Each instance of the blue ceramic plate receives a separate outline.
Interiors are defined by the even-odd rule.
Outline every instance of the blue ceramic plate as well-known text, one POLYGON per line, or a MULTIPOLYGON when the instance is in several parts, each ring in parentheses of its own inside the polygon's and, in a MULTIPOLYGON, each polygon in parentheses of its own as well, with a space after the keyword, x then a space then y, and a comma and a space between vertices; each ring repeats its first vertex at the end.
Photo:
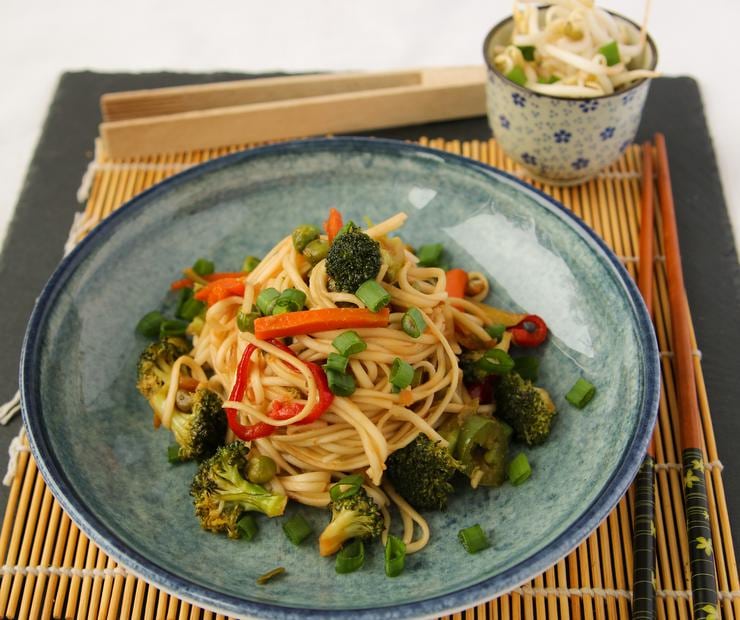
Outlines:
MULTIPOLYGON (((190 601, 228 613, 276 618, 310 617, 395 618, 432 615, 473 605, 514 587, 556 562, 586 537, 619 501, 636 473, 657 413, 658 357, 651 325, 637 290, 615 257, 584 224, 553 200, 504 173, 460 157, 393 141, 349 138, 294 142, 235 154, 191 169, 146 191, 104 221, 60 265, 38 300, 27 331, 21 370, 23 412, 35 458, 49 486, 70 516, 104 551, 147 580, 190 601), (136 359, 146 342, 133 332, 140 315, 159 306, 170 281, 199 256, 213 257, 222 270, 237 269, 246 254, 261 255, 300 222, 321 222, 332 204, 358 222, 366 216, 377 222, 403 209, 410 217, 401 234, 413 245, 443 241, 453 265, 487 272, 492 282, 491 303, 542 315, 552 331, 543 352, 540 378, 560 410, 550 441, 527 452, 535 473, 525 485, 457 494, 445 513, 429 514, 433 540, 422 552, 409 557, 401 578, 384 577, 382 548, 373 546, 363 570, 347 576, 335 575, 333 559, 320 558, 313 543, 294 548, 282 533, 280 519, 261 519, 259 538, 255 542, 235 541, 200 530, 187 493, 195 465, 169 466, 165 456, 170 433, 152 430, 150 410, 134 387, 136 359), (468 556, 456 539, 457 530, 478 522, 489 534, 493 548, 468 556), (598 394, 584 411, 571 407, 563 397, 580 375, 597 385, 598 394), (254 578, 278 565, 284 565, 288 575, 260 588, 254 578)), ((295 506, 319 529, 328 518, 325 511, 295 506)))

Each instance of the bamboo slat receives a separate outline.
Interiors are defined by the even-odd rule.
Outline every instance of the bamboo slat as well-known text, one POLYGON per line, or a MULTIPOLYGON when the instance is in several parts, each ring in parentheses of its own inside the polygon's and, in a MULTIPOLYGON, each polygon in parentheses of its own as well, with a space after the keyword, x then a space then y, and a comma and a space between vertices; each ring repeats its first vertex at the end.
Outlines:
MULTIPOLYGON (((188 604, 132 576, 89 541, 70 520, 50 494, 28 452, 21 452, 0 534, 0 556, 4 565, 0 582, 0 618, 156 618, 201 620, 222 617, 188 604)), ((596 620, 628 617, 631 609, 634 497, 632 489, 596 531, 567 557, 513 592, 448 618, 471 620, 554 618, 569 620, 596 620)), ((661 356, 662 387, 658 420, 655 431, 656 487, 655 505, 657 618, 691 618, 689 548, 686 534, 678 430, 676 380, 671 361, 673 342, 664 253, 663 231, 657 192, 654 246, 657 259, 653 262, 655 327, 661 356)), ((598 177, 581 186, 560 188, 534 182, 535 186, 555 197, 590 225, 622 259, 632 278, 640 277, 638 265, 642 160, 638 146, 628 147, 621 159, 598 177)), ((248 147, 238 146, 113 161, 101 150, 97 151, 86 209, 71 238, 78 241, 103 218, 136 194, 164 178, 203 161, 248 147)), ((740 618, 740 587, 719 460, 700 359, 695 355, 693 367, 702 426, 704 459, 708 463, 707 488, 722 618, 740 618)), ((420 144, 473 158, 521 176, 520 172, 493 140, 465 142, 420 138, 420 144)), ((692 349, 698 347, 692 330, 692 349)))

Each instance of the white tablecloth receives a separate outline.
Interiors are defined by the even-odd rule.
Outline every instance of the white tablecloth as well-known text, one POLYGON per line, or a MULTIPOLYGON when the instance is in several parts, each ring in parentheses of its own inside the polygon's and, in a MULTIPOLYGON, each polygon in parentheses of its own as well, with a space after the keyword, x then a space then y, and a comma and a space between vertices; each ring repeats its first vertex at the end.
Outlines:
MULTIPOLYGON (((0 239, 4 236, 59 74, 65 70, 130 71, 172 70, 195 71, 227 70, 244 71, 285 70, 376 70, 439 65, 475 64, 482 61, 482 41, 490 26, 511 12, 511 4, 503 0, 376 0, 362 3, 345 0, 225 0, 214 2, 187 0, 129 0, 125 3, 75 0, 53 1, 3 0, 0 4, 0 64, 5 81, 0 98, 0 239)), ((740 3, 736 0, 653 0, 649 29, 659 48, 659 68, 667 75, 691 75, 699 80, 738 246, 740 239, 740 84, 733 61, 737 58, 737 29, 740 24, 740 3)), ((645 0, 613 0, 602 5, 641 22, 645 0)))

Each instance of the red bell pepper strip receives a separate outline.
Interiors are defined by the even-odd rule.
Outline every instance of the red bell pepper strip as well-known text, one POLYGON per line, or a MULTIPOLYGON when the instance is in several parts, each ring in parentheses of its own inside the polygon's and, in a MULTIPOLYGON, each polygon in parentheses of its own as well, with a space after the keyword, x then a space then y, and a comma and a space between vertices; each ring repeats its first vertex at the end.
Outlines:
MULTIPOLYGON (((316 420, 328 409, 334 397, 328 386, 327 378, 322 368, 315 363, 302 361, 308 368, 317 384, 319 392, 319 400, 306 418, 302 420, 297 424, 307 424, 316 420)), ((236 436, 245 441, 249 441, 270 435, 276 430, 275 426, 262 422, 251 425, 244 425, 239 421, 237 409, 231 408, 225 408, 229 426, 236 436)), ((249 373, 249 366, 252 355, 257 347, 251 343, 245 350, 237 367, 236 380, 229 397, 230 401, 242 401, 247 386, 249 373)), ((303 406, 297 403, 274 401, 269 416, 277 420, 284 420, 293 417, 299 413, 303 406)), ((294 352, 280 341, 270 340, 271 344, 295 356, 294 352)))
POLYGON ((512 341, 515 345, 525 347, 533 347, 538 346, 543 343, 546 338, 548 333, 548 329, 543 319, 536 315, 527 315, 518 324, 511 328, 512 341))

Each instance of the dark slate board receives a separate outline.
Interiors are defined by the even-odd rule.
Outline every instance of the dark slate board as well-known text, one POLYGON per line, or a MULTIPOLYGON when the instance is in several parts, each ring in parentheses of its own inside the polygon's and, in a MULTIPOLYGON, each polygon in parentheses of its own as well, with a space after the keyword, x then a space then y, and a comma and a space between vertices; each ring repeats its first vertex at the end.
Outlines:
MULTIPOLYGON (((737 414, 740 398, 740 332, 732 318, 740 314, 740 270, 698 86, 692 78, 657 78, 651 88, 638 138, 646 141, 658 130, 667 136, 687 291, 698 338, 720 456, 725 467, 723 477, 737 553, 740 547, 740 418, 737 414)), ((240 79, 250 76, 230 73, 198 74, 155 73, 151 74, 106 74, 83 72, 62 75, 34 155, 0 257, 0 315, 4 329, 3 347, 0 351, 0 402, 10 398, 17 388, 18 363, 25 326, 37 294, 58 263, 75 212, 80 209, 75 197, 82 175, 93 154, 92 147, 100 118, 98 100, 104 92, 240 79)), ((485 118, 379 131, 372 135, 412 140, 422 135, 464 140, 487 138, 489 134, 485 118)), ((0 427, 0 454, 5 454, 10 441, 20 428, 19 417, 7 427, 0 427)), ((7 487, 0 488, 0 507, 3 511, 7 501, 7 487)))

